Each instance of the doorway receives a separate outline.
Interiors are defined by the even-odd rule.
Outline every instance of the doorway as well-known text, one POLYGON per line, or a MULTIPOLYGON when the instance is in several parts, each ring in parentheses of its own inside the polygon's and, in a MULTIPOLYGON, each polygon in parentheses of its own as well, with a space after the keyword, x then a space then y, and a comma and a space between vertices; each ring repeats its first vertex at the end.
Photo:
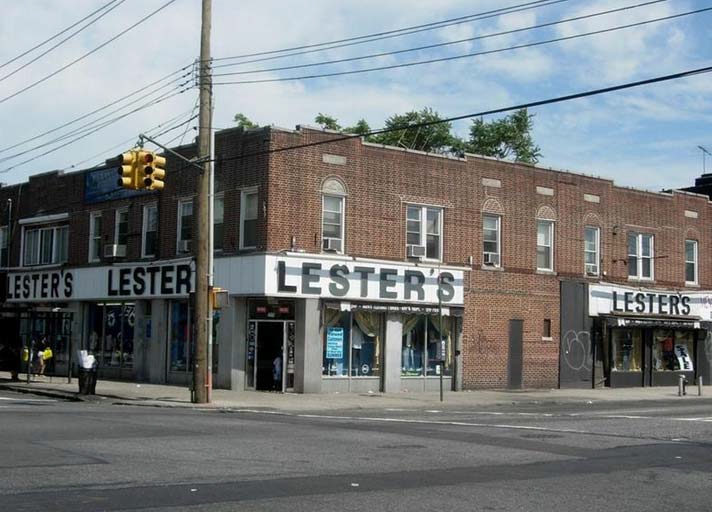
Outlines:
POLYGON ((508 371, 508 389, 522 389, 523 360, 523 320, 514 319, 510 319, 509 324, 509 348, 508 371))
POLYGON ((281 321, 257 321, 255 365, 255 389, 261 391, 285 391, 284 375, 285 359, 285 349, 285 323, 281 321), (278 380, 274 377, 275 364, 278 364, 278 380), (279 361, 275 361, 279 357, 279 361))

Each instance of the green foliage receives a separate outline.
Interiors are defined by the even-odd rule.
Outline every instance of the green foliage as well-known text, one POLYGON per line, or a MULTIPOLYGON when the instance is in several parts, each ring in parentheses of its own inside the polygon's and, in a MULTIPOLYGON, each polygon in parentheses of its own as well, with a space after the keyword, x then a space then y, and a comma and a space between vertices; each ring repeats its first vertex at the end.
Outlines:
POLYGON ((541 155, 540 148, 534 144, 531 134, 533 115, 528 114, 527 109, 521 109, 501 119, 485 122, 481 119, 475 119, 470 129, 470 137, 465 146, 465 150, 472 153, 499 158, 514 156, 515 161, 527 163, 536 164, 541 155))
POLYGON ((419 111, 412 111, 390 117, 386 120, 385 128, 393 131, 374 135, 371 140, 378 143, 429 152, 442 153, 452 152, 453 148, 459 144, 458 139, 451 134, 452 125, 448 122, 442 122, 442 117, 431 108, 427 107, 419 111))
POLYGON ((370 126, 365 119, 361 118, 354 126, 344 128, 343 130, 345 133, 364 136, 369 133, 371 130, 370 126))
POLYGON ((320 113, 315 117, 314 121, 324 129, 336 131, 341 131, 341 127, 338 123, 336 118, 322 113, 320 113))
POLYGON ((237 113, 234 117, 234 122, 237 123, 237 126, 246 129, 254 128, 258 128, 259 124, 252 122, 247 116, 242 113, 237 113))

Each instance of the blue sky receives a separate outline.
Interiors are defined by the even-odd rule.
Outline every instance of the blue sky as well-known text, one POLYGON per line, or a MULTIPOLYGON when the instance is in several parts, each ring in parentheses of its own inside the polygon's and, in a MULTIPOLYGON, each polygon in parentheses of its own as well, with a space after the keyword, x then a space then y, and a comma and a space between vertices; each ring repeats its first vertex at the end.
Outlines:
MULTIPOLYGON (((712 65, 712 11, 666 21, 547 45, 394 70, 309 80, 215 86, 215 128, 230 127, 235 113, 241 111, 256 122, 291 128, 298 124, 312 124, 317 112, 329 113, 346 126, 364 117, 374 129, 382 126, 387 116, 429 106, 448 118, 712 65)), ((195 88, 131 115, 65 147, 52 140, 104 113, 13 148, 8 148, 90 112, 191 63, 199 54, 200 0, 177 0, 145 23, 57 75, 12 98, 4 99, 93 49, 167 2, 163 0, 125 0, 106 16, 35 63, 5 78, 35 53, 0 69, 0 182, 17 183, 31 175, 57 169, 87 168, 132 146, 137 134, 160 125, 166 129, 189 117, 198 96, 195 88)), ((534 138, 543 154, 539 165, 611 178, 618 184, 653 190, 690 186, 703 171, 701 145, 712 151, 712 73, 607 95, 534 109, 534 138)), ((358 2, 263 0, 213 0, 213 57, 218 58, 324 42, 443 20, 526 3, 522 0, 438 0, 364 0, 358 2)), ((216 78, 215 82, 336 72, 486 51, 577 34, 712 7, 712 1, 667 0, 604 16, 434 49, 337 65, 216 78)), ((220 68, 216 72, 245 71, 277 66, 311 63, 470 38, 638 4, 645 0, 590 1, 566 0, 551 5, 398 38, 270 61, 220 68)), ((110 0, 29 0, 0 3, 0 65, 104 5, 110 0)), ((188 142, 195 134, 196 121, 158 137, 164 143, 188 142)), ((469 121, 457 122, 454 130, 465 136, 469 121)), ((166 93, 174 87, 167 81, 158 84, 166 93)), ((707 169, 712 173, 712 157, 707 157, 707 169)))

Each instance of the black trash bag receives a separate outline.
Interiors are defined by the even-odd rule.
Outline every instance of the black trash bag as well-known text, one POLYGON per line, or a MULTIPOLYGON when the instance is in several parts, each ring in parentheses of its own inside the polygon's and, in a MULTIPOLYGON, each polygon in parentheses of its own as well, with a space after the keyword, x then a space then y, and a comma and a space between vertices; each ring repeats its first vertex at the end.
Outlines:
POLYGON ((86 395, 95 395, 96 391, 96 387, 97 375, 96 369, 89 369, 79 368, 78 378, 79 390, 79 394, 86 395))

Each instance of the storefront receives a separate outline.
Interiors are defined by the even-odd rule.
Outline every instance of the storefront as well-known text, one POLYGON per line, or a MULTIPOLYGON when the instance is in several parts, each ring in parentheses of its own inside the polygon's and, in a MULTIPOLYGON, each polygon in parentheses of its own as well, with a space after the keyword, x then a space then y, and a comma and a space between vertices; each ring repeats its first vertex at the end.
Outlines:
POLYGON ((464 269, 433 265, 371 260, 334 256, 287 253, 278 255, 255 255, 216 260, 216 281, 230 290, 231 295, 240 295, 246 312, 245 347, 238 352, 244 355, 244 389, 296 391, 301 392, 387 392, 437 390, 441 371, 448 390, 458 386, 457 366, 462 326, 464 269))
POLYGON ((668 386, 677 385, 680 374, 692 382, 705 371, 708 357, 706 343, 708 322, 712 316, 712 292, 656 290, 601 284, 589 286, 588 295, 589 314, 592 321, 591 337, 598 342, 593 348, 606 384, 611 387, 654 386, 668 386))

